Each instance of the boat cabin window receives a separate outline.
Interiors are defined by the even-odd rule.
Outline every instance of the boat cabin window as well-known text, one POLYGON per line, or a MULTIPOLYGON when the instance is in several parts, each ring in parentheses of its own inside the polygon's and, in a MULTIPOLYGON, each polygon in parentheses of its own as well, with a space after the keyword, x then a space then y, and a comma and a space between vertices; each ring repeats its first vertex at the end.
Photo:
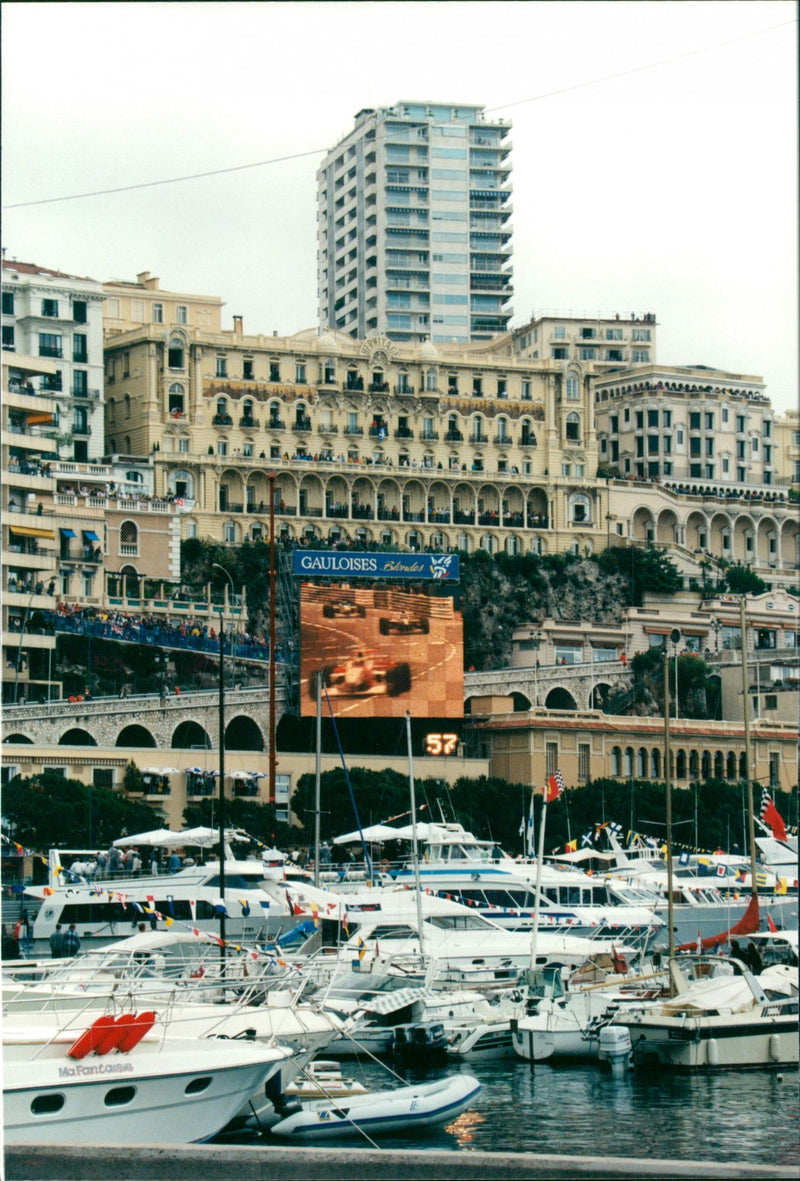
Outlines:
POLYGON ((525 980, 529 994, 534 997, 551 997, 556 1000, 564 996, 564 989, 561 977, 561 972, 559 967, 528 969, 525 974, 525 980))
MULTIPOLYGON (((126 907, 122 902, 65 903, 58 920, 64 925, 74 924, 136 924, 143 916, 133 908, 126 907)), ((174 899, 170 901, 163 899, 155 901, 155 909, 160 913, 175 919, 189 921, 193 919, 189 901, 174 899)), ((208 901, 200 899, 196 903, 196 916, 198 920, 212 919, 216 916, 213 907, 208 901)))
POLYGON ((30 1109, 33 1116, 40 1115, 52 1114, 62 1109, 65 1102, 65 1096, 60 1093, 53 1093, 36 1096, 32 1101, 30 1109))
POLYGON ((128 1104, 134 1099, 137 1091, 137 1087, 128 1085, 113 1088, 107 1092, 103 1102, 106 1107, 121 1106, 128 1104))
POLYGON ((440 915, 431 917, 425 920, 426 924, 440 929, 453 930, 485 930, 487 926, 486 922, 479 916, 463 915, 440 915))
POLYGON ((417 931, 406 925, 385 925, 375 927, 370 933, 368 937, 375 940, 404 939, 417 939, 417 931))

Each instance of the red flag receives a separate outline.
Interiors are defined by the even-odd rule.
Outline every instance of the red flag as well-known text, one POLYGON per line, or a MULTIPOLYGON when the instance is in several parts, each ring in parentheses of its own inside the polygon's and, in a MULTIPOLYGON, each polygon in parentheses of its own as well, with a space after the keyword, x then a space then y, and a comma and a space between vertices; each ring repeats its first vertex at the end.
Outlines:
POLYGON ((774 933, 778 931, 778 928, 770 914, 767 914, 767 920, 768 928, 771 933, 774 933))
POLYGON ((548 777, 544 790, 544 804, 552 803, 561 793, 564 789, 564 784, 561 772, 558 770, 553 774, 548 777))
POLYGON ((761 818, 762 822, 771 828, 774 838, 778 840, 787 840, 787 833, 784 821, 774 802, 772 796, 764 789, 762 796, 761 818))

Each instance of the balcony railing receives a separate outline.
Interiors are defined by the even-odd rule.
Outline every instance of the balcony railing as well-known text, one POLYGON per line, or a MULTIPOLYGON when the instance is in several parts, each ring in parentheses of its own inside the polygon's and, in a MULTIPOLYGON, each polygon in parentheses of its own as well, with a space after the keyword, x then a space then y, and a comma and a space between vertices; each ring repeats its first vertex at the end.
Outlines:
POLYGON ((415 387, 404 384, 400 384, 394 386, 394 393, 402 395, 413 395, 415 392, 415 387))
POLYGON ((212 426, 229 427, 233 426, 233 420, 231 416, 226 414, 226 415, 215 414, 212 419, 212 426))
POLYGON ((258 429, 260 426, 260 420, 253 417, 245 415, 239 419, 239 426, 248 429, 258 429))
POLYGON ((363 436, 364 432, 363 426, 353 425, 347 425, 344 429, 344 434, 350 436, 363 436))
POLYGON ((306 433, 312 431, 312 424, 310 418, 296 419, 292 426, 292 430, 295 432, 299 432, 306 433))
POLYGON ((414 431, 406 427, 399 427, 394 433, 394 439, 401 439, 405 440, 414 438, 414 431))
POLYGON ((268 429, 275 430, 281 430, 285 429, 285 421, 278 417, 272 416, 268 419, 267 424, 268 429))

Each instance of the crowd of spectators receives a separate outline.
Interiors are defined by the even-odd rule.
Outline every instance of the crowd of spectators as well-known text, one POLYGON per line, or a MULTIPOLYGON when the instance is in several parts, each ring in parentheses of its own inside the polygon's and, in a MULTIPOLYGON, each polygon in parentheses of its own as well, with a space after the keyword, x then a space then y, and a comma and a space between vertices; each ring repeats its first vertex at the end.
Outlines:
MULTIPOLYGON (((145 615, 61 602, 48 620, 56 632, 68 632, 161 647, 186 649, 214 653, 219 650, 219 633, 203 619, 186 619, 174 620, 164 615, 145 615)), ((239 631, 235 634, 233 649, 227 649, 229 654, 241 659, 265 661, 269 659, 269 643, 265 637, 239 631)), ((280 662, 284 658, 280 650, 276 649, 276 660, 280 662)))

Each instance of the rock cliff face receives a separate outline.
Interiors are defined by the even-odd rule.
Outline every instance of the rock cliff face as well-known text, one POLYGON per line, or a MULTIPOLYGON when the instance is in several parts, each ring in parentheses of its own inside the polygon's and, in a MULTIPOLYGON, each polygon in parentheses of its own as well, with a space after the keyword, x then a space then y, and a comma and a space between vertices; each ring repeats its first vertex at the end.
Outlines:
POLYGON ((622 609, 630 603, 630 586, 624 576, 618 573, 604 573, 595 561, 577 559, 570 561, 559 555, 543 559, 495 560, 476 556, 462 564, 461 599, 464 621, 465 665, 477 669, 499 668, 510 664, 511 638, 515 628, 549 617, 567 620, 587 620, 608 625, 621 623, 622 609))

